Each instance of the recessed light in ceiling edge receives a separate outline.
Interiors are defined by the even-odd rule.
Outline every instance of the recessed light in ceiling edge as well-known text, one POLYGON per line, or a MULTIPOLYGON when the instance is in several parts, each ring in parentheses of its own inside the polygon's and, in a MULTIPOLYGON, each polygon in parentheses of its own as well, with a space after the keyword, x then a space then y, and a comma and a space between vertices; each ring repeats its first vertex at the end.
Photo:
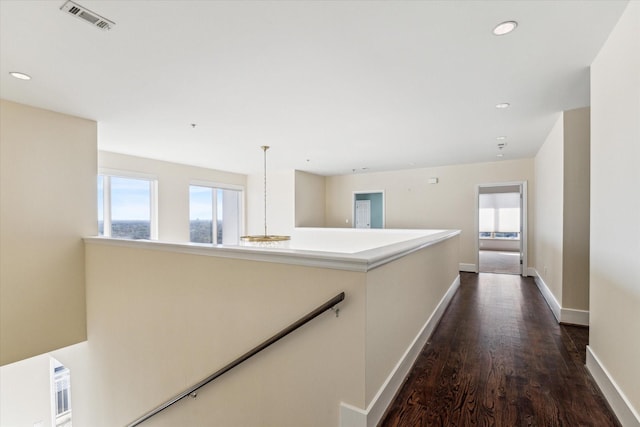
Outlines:
POLYGON ((13 71, 8 73, 15 78, 22 80, 31 80, 31 76, 28 75, 24 73, 20 72, 13 71))
POLYGON ((506 21, 497 25, 493 30, 493 34, 499 36, 508 34, 515 30, 519 24, 515 21, 506 21))

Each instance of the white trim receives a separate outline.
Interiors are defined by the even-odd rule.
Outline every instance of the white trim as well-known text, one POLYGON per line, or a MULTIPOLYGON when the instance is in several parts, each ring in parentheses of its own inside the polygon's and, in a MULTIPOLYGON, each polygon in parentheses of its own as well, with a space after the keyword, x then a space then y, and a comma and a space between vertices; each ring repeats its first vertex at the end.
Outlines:
POLYGON ((560 323, 574 325, 589 326, 589 311, 575 309, 561 308, 560 323))
POLYGON ((534 278, 537 277, 537 272, 535 268, 533 267, 528 267, 527 270, 527 276, 534 277, 534 278))
POLYGON ((459 271, 464 272, 478 273, 476 266, 476 264, 468 263, 459 263, 459 271))
POLYGON ((528 206, 528 181, 520 181, 480 184, 476 185, 475 193, 474 216, 474 229, 475 231, 474 246, 476 257, 476 266, 475 273, 479 273, 479 203, 480 189, 482 188, 519 186, 521 198, 521 230, 520 237, 521 271, 521 275, 525 277, 529 275, 528 258, 528 218, 527 214, 528 206))
POLYGON ((239 191, 245 191, 245 187, 240 185, 230 184, 211 181, 201 180, 190 180, 189 185, 204 187, 223 189, 239 191))
POLYGON ((554 315, 558 323, 577 325, 585 326, 589 326, 589 311, 576 309, 563 308, 557 300, 547 285, 541 277, 535 268, 529 268, 529 275, 534 277, 537 286, 554 315))
POLYGON ((535 282, 538 288, 545 299, 547 303, 554 315, 557 321, 560 322, 561 316, 561 307, 557 300, 553 294, 539 274, 536 269, 535 274, 535 282))
POLYGON ((339 427, 367 427, 367 411, 361 409, 352 405, 341 402, 339 409, 339 427))
POLYGON ((159 180, 157 175, 140 172, 118 169, 106 168, 102 168, 98 168, 98 175, 107 175, 122 178, 142 179, 149 180, 159 180))
POLYGON ((460 276, 458 275, 452 283, 425 324, 404 353, 371 402, 365 410, 344 403, 340 403, 340 427, 375 427, 380 421, 414 364, 421 351, 432 334, 460 285, 460 276))
POLYGON ((618 420, 624 427, 640 427, 640 415, 619 387, 600 360, 593 351, 591 347, 587 345, 586 360, 586 367, 592 376, 618 420))
MULTIPOLYGON (((460 235, 460 230, 444 230, 433 233, 428 233, 421 237, 355 253, 330 252, 281 248, 266 248, 230 245, 218 245, 191 243, 174 243, 157 241, 141 240, 118 239, 102 237, 84 237, 85 245, 92 244, 154 250, 236 259, 270 262, 275 263, 337 269, 341 270, 366 272, 427 247, 456 236, 460 235)), ((379 230, 383 232, 390 231, 396 232, 399 230, 379 230)), ((414 234, 420 230, 410 230, 414 234)))

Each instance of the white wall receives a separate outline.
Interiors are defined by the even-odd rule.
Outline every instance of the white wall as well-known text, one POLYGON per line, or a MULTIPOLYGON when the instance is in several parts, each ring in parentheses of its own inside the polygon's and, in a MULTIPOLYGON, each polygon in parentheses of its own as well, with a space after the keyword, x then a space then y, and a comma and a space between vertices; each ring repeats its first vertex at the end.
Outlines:
MULTIPOLYGON (((632 0, 593 63, 591 71, 591 237, 590 252, 591 322, 589 347, 620 392, 639 417, 640 409, 640 272, 638 265, 640 249, 640 3, 632 0)), ((635 424, 628 420, 627 425, 640 425, 640 419, 636 418, 635 424)))
POLYGON ((560 114, 555 124, 537 154, 535 160, 535 178, 536 182, 535 195, 536 204, 535 209, 535 250, 534 255, 535 263, 532 263, 557 300, 560 305, 562 301, 562 259, 563 237, 563 173, 564 151, 563 147, 564 129, 563 115, 560 114))
MULTIPOLYGON (((292 235, 295 221, 295 171, 267 171, 267 233, 271 235, 292 235)), ((247 177, 247 234, 254 235, 264 235, 264 174, 252 174, 247 177)))
POLYGON ((96 122, 2 100, 0 106, 0 263, 0 363, 6 364, 85 340, 86 336, 85 266, 82 236, 97 234, 96 193, 96 167, 97 133, 96 122))
MULTIPOLYGON (((385 214, 386 228, 462 229, 460 240, 460 263, 475 264, 478 257, 475 251, 475 225, 476 185, 481 184, 522 181, 529 181, 529 218, 532 218, 532 207, 535 203, 533 179, 534 175, 533 159, 517 160, 448 166, 387 172, 332 176, 326 178, 326 227, 351 227, 353 191, 385 190, 385 214), (428 184, 429 177, 439 177, 439 184, 428 184)), ((529 219, 529 258, 533 248, 533 233, 531 221, 529 219)))
POLYGON ((156 160, 101 151, 98 154, 98 168, 113 169, 128 172, 140 173, 153 176, 158 180, 158 239, 162 241, 175 242, 188 242, 190 238, 189 229, 189 186, 192 181, 200 181, 246 187, 248 178, 244 175, 156 160))
POLYGON ((17 362, 0 367, 0 425, 4 427, 31 427, 40 422, 42 427, 52 427, 52 391, 50 358, 48 354, 43 354, 17 362))

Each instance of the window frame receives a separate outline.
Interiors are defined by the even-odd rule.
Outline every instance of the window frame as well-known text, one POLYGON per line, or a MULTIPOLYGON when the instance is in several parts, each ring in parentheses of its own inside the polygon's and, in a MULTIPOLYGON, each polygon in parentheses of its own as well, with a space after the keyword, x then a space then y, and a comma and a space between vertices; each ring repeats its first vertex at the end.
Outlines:
POLYGON ((150 240, 158 240, 158 179, 155 175, 137 172, 106 168, 98 168, 97 177, 103 176, 103 237, 112 238, 112 221, 111 198, 111 177, 126 179, 141 180, 149 181, 150 185, 150 240))
MULTIPOLYGON (((189 180, 189 187, 188 191, 189 195, 188 214, 189 237, 188 241, 191 243, 198 243, 196 242, 192 242, 190 233, 191 227, 191 208, 190 187, 193 186, 210 188, 213 190, 226 190, 237 191, 240 193, 238 197, 239 203, 238 212, 239 210, 239 232, 238 239, 244 234, 245 224, 245 187, 241 185, 223 183, 212 181, 192 179, 193 180, 189 180)), ((217 242, 217 197, 215 196, 216 192, 212 198, 213 219, 212 217, 212 245, 221 244, 217 242)))
POLYGON ((65 366, 57 360, 50 356, 50 369, 51 391, 51 406, 53 425, 56 426, 60 426, 71 425, 72 414, 73 412, 71 396, 71 376, 70 369, 65 366), (67 386, 62 388, 61 395, 65 397, 66 401, 66 410, 58 413, 59 403, 58 384, 60 383, 67 386), (56 369, 60 367, 63 369, 58 370, 56 369))

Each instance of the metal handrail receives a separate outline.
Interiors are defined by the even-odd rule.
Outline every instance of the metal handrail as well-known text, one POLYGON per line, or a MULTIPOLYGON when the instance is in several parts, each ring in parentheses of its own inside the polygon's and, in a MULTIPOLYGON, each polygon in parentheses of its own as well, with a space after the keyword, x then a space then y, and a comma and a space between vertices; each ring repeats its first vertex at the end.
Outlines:
MULTIPOLYGON (((186 397, 193 394, 201 388, 242 363, 299 328, 324 312, 335 307, 339 303, 343 301, 346 293, 342 292, 309 313, 281 331, 252 349, 217 371, 189 388, 143 415, 134 421, 127 425, 127 427, 134 427, 140 424, 186 397)), ((337 315, 339 309, 335 309, 337 315)))

